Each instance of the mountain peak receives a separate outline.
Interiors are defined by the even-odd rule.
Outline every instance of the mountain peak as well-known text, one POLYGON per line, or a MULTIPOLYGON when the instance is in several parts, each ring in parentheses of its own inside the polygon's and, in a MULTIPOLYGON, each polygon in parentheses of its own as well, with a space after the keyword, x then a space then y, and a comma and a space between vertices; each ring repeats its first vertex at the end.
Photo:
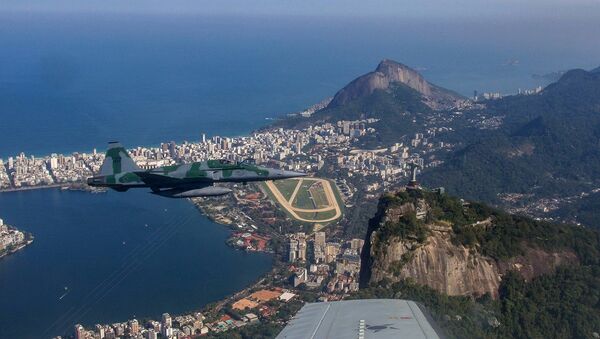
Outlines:
POLYGON ((376 69, 376 71, 384 73, 387 69, 392 68, 401 68, 413 70, 411 68, 403 64, 398 62, 391 59, 385 59, 381 60, 376 69))
POLYGON ((403 84, 418 92, 424 97, 424 101, 433 106, 441 102, 446 103, 461 99, 458 95, 427 82, 423 76, 415 70, 399 62, 389 59, 383 59, 378 65, 375 71, 365 74, 355 79, 342 89, 338 91, 329 105, 329 107, 337 107, 348 103, 356 99, 370 95, 377 90, 387 90, 392 84, 399 83, 403 84))
MULTIPOLYGON (((574 94, 578 96, 587 93, 590 98, 597 98, 597 93, 600 83, 600 73, 598 69, 590 71, 589 72, 582 69, 574 69, 568 71, 562 75, 558 81, 547 86, 543 91, 548 95, 554 93, 554 94, 565 95, 565 93, 569 93, 568 98, 573 99, 574 94)), ((583 102, 587 102, 589 100, 583 100, 583 102)))

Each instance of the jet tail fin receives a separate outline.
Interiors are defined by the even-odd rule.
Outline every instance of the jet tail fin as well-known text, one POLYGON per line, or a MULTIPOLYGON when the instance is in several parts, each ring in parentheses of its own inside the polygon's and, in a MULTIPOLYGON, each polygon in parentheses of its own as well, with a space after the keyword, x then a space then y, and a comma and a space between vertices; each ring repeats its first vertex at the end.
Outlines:
POLYGON ((109 175, 118 174, 124 172, 128 172, 141 171, 141 169, 137 166, 124 147, 118 142, 109 142, 108 150, 107 150, 105 159, 100 169, 100 175, 109 175))

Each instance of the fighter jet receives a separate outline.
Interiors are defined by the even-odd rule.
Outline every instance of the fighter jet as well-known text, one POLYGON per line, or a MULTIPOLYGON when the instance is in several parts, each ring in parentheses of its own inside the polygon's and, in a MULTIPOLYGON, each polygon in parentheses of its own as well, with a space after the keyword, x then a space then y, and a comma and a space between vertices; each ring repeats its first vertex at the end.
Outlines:
POLYGON ((171 198, 182 198, 216 196, 223 195, 233 192, 228 188, 213 185, 219 182, 239 182, 244 183, 256 181, 278 180, 306 176, 304 173, 274 169, 258 166, 249 161, 241 162, 233 162, 226 160, 211 160, 186 164, 167 166, 144 170, 137 166, 123 146, 117 142, 110 142, 105 159, 98 175, 87 179, 87 185, 94 187, 107 187, 120 192, 126 191, 131 188, 150 188, 153 194, 171 198))

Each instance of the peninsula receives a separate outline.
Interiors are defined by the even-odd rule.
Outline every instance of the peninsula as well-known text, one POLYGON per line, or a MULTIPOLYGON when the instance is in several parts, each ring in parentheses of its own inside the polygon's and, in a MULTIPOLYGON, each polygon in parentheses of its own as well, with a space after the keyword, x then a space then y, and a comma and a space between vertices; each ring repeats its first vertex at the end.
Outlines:
POLYGON ((0 258, 15 252, 25 247, 33 242, 33 237, 31 234, 23 232, 10 225, 4 224, 3 219, 0 219, 0 258))

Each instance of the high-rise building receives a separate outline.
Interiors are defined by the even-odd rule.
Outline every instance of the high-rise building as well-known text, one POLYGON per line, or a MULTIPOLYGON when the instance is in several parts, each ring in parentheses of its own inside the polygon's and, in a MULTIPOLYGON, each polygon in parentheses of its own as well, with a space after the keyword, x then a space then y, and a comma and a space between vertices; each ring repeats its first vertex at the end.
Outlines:
POLYGON ((358 254, 360 254, 362 250, 364 244, 364 240, 362 239, 352 239, 351 242, 351 249, 356 250, 358 254))
POLYGON ((146 338, 149 339, 156 339, 158 338, 157 333, 154 329, 149 329, 146 333, 146 338))
POLYGON ((102 325, 98 324, 96 324, 95 327, 96 332, 101 339, 105 338, 105 329, 102 325))
POLYGON ((106 326, 104 339, 115 339, 116 337, 116 335, 112 327, 107 327, 106 326))
POLYGON ((87 338, 87 334, 84 328, 81 324, 76 324, 75 327, 75 338, 78 339, 85 339, 87 338))
POLYGON ((163 313, 162 318, 162 326, 165 327, 172 327, 172 319, 169 313, 163 313))
POLYGON ((349 135, 350 131, 350 122, 348 121, 343 121, 342 126, 342 131, 344 135, 349 135))
POLYGON ((330 263, 335 261, 340 252, 340 248, 339 244, 335 243, 328 243, 326 247, 325 254, 325 263, 330 263))
POLYGON ((51 169, 56 169, 58 166, 58 159, 55 157, 51 157, 49 163, 50 170, 51 169))
POLYGON ((326 236, 325 232, 316 232, 315 235, 314 241, 313 254, 315 262, 320 263, 324 261, 325 261, 326 236))
POLYGON ((323 249, 326 245, 326 236, 325 232, 316 232, 315 235, 315 246, 323 247, 323 249))
POLYGON ((307 246, 305 238, 303 238, 298 240, 298 260, 306 261, 306 252, 307 246))
POLYGON ((125 329, 123 325, 119 323, 115 324, 113 324, 113 326, 114 332, 117 337, 125 335, 125 329))
POLYGON ((163 326, 161 333, 163 337, 171 339, 173 335, 173 328, 169 326, 163 326))
POLYGON ((140 329, 138 321, 135 319, 134 319, 129 322, 130 332, 130 334, 138 334, 140 329))
POLYGON ((169 153, 172 158, 175 159, 177 158, 176 147, 176 143, 173 141, 172 140, 169 144, 169 153))
POLYGON ((290 235, 288 247, 289 251, 288 252, 288 258, 289 262, 293 262, 297 260, 306 260, 306 237, 305 233, 300 232, 290 235))
POLYGON ((290 238, 288 248, 289 246, 288 256, 288 260, 289 262, 293 262, 296 261, 297 257, 297 253, 298 245, 297 240, 293 238, 290 238))
POLYGON ((294 276, 293 281, 293 286, 296 287, 301 284, 307 281, 308 273, 306 268, 299 268, 294 276))

